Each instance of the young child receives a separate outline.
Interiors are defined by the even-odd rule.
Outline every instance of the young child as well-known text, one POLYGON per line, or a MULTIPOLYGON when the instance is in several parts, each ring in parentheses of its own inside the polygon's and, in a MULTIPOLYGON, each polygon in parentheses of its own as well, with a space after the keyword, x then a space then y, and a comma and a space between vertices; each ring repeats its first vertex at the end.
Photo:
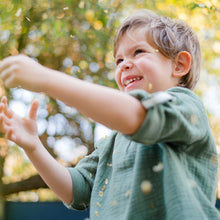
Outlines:
POLYGON ((94 152, 81 160, 75 168, 66 168, 57 163, 44 148, 37 135, 37 111, 39 103, 36 99, 32 104, 28 118, 23 119, 7 108, 7 100, 4 96, 0 105, 0 131, 5 132, 5 137, 22 147, 44 180, 66 205, 75 209, 82 210, 90 206, 90 218, 111 220, 158 219, 215 219, 219 218, 217 209, 215 207, 218 160, 215 143, 213 139, 204 107, 198 97, 191 91, 195 86, 199 77, 201 58, 200 45, 197 37, 185 22, 164 17, 147 10, 141 10, 127 18, 117 31, 114 44, 114 53, 116 64, 115 78, 120 91, 89 83, 45 67, 22 55, 5 58, 0 65, 0 77, 8 88, 19 86, 32 91, 44 93, 78 109, 84 115, 112 129, 112 133, 108 138, 102 139, 96 144, 94 152))

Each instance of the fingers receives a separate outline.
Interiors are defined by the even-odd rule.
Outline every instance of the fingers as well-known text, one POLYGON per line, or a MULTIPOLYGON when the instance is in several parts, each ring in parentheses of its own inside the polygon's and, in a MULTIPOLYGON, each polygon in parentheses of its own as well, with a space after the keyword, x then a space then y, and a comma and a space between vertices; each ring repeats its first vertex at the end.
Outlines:
POLYGON ((11 56, 9 57, 8 57, 2 60, 2 62, 0 64, 0 76, 1 78, 6 74, 1 74, 12 65, 14 61, 16 56, 11 56))
POLYGON ((8 100, 7 102, 7 97, 5 96, 3 96, 1 100, 1 104, 2 102, 4 106, 7 107, 8 105, 7 104, 8 100))
POLYGON ((14 142, 16 142, 16 137, 13 133, 13 130, 11 129, 10 128, 6 134, 5 133, 5 138, 10 140, 14 142))
POLYGON ((8 79, 17 69, 17 65, 13 64, 9 66, 8 66, 1 70, 0 71, 0 78, 4 81, 8 79))
POLYGON ((16 75, 19 68, 17 64, 11 64, 11 65, 4 69, 5 70, 0 71, 0 78, 4 81, 4 85, 9 88, 12 88, 17 86, 12 82, 16 81, 16 75))
POLYGON ((13 115, 13 113, 8 107, 8 102, 6 97, 4 95, 1 100, 0 107, 0 130, 1 136, 14 142, 16 141, 16 136, 14 134, 13 129, 11 125, 11 119, 13 115))
POLYGON ((9 67, 7 66, 9 66, 11 62, 10 61, 10 57, 3 59, 0 64, 0 72, 1 72, 7 68, 9 67))
POLYGON ((5 108, 7 105, 7 99, 4 95, 1 100, 0 107, 0 112, 3 113, 4 113, 5 108))
POLYGON ((0 133, 1 137, 3 137, 10 140, 15 142, 16 140, 16 138, 13 132, 11 125, 11 117, 13 116, 13 112, 12 111, 8 109, 7 100, 6 96, 2 97, 0 105, 0 133))
POLYGON ((10 126, 10 122, 8 121, 8 117, 7 119, 3 114, 0 114, 0 137, 4 137, 10 139, 11 134, 12 132, 10 126))
POLYGON ((10 56, 3 59, 0 64, 0 72, 4 71, 6 69, 13 64, 17 63, 18 62, 20 61, 18 60, 24 60, 26 56, 21 54, 20 55, 10 56))
POLYGON ((1 100, 0 107, 0 112, 3 112, 3 109, 6 102, 7 104, 7 99, 4 95, 1 100))
POLYGON ((11 88, 16 86, 14 82, 17 74, 19 70, 19 66, 20 66, 24 59, 24 55, 18 55, 16 56, 11 56, 4 59, 2 61, 0 64, 0 77, 4 82, 5 86, 11 88))
POLYGON ((15 75, 13 74, 11 75, 9 75, 7 79, 6 77, 4 80, 4 86, 7 88, 12 88, 19 87, 19 83, 16 81, 15 80, 15 75))
POLYGON ((13 114, 13 112, 8 108, 7 99, 4 95, 1 100, 0 107, 0 112, 4 113, 8 118, 11 118, 13 114))
POLYGON ((39 107, 39 100, 34 100, 31 105, 31 107, 29 113, 29 118, 33 120, 37 120, 37 111, 39 107))

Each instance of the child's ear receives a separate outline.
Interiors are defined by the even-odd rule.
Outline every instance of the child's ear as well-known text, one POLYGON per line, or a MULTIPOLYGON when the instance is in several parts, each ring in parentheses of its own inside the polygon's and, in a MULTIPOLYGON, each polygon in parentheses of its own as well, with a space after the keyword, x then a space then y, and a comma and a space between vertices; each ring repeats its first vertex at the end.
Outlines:
POLYGON ((185 75, 190 71, 191 65, 191 56, 189 52, 185 51, 180 51, 182 52, 179 52, 175 59, 174 67, 173 72, 173 76, 176 77, 181 77, 185 75))

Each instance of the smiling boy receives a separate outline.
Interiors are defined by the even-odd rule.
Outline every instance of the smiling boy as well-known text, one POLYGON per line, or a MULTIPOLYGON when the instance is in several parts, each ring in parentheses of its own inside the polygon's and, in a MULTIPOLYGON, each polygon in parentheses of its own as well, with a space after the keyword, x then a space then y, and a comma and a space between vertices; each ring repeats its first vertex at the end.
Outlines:
POLYGON ((132 15, 123 22, 116 34, 114 45, 114 53, 116 61, 116 66, 115 78, 120 91, 88 83, 42 66, 29 58, 21 55, 7 58, 0 64, 0 75, 7 87, 21 86, 26 89, 37 92, 43 92, 50 96, 78 109, 81 113, 114 130, 110 136, 97 142, 94 152, 81 160, 75 168, 65 168, 57 163, 44 148, 37 135, 37 118, 38 100, 32 103, 28 119, 21 119, 7 107, 7 98, 3 98, 0 107, 0 130, 5 133, 5 136, 22 147, 45 181, 54 192, 71 208, 82 210, 90 206, 90 219, 114 219, 126 220, 135 219, 218 219, 218 212, 214 207, 216 188, 218 163, 216 148, 204 107, 198 97, 191 91, 195 86, 199 77, 201 58, 200 45, 197 37, 190 27, 181 21, 177 21, 157 15, 151 11, 143 10, 132 15))
MULTIPOLYGON (((120 40, 120 44, 118 47, 116 54, 116 63, 117 65, 116 76, 115 76, 117 84, 121 91, 127 92, 131 91, 135 89, 141 89, 146 90, 151 93, 158 91, 164 91, 178 84, 179 79, 179 75, 171 69, 174 69, 175 62, 161 54, 158 49, 152 47, 146 40, 146 32, 144 28, 140 29, 137 28, 128 32, 128 34, 124 34, 120 40)), ((190 66, 190 56, 191 55, 184 51, 178 56, 182 56, 184 59, 188 59, 187 65, 185 72, 181 72, 182 75, 188 73, 190 66)))

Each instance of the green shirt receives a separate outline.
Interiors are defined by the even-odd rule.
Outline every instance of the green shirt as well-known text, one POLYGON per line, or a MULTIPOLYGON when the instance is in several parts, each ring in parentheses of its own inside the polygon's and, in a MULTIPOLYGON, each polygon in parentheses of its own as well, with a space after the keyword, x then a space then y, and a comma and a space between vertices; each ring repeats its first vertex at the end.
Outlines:
POLYGON ((170 219, 178 220, 195 219, 217 219, 219 215, 215 207, 218 161, 215 143, 211 133, 207 115, 201 102, 197 96, 189 90, 184 88, 176 87, 168 90, 167 93, 175 97, 171 100, 159 100, 159 102, 154 102, 155 94, 151 95, 144 91, 137 90, 130 93, 143 102, 147 100, 152 104, 148 111, 145 119, 139 130, 133 136, 127 136, 115 131, 114 130, 110 136, 98 141, 95 147, 95 151, 81 160, 75 168, 69 168, 73 182, 74 199, 70 207, 75 209, 82 210, 90 206, 90 219, 115 220, 170 219))

